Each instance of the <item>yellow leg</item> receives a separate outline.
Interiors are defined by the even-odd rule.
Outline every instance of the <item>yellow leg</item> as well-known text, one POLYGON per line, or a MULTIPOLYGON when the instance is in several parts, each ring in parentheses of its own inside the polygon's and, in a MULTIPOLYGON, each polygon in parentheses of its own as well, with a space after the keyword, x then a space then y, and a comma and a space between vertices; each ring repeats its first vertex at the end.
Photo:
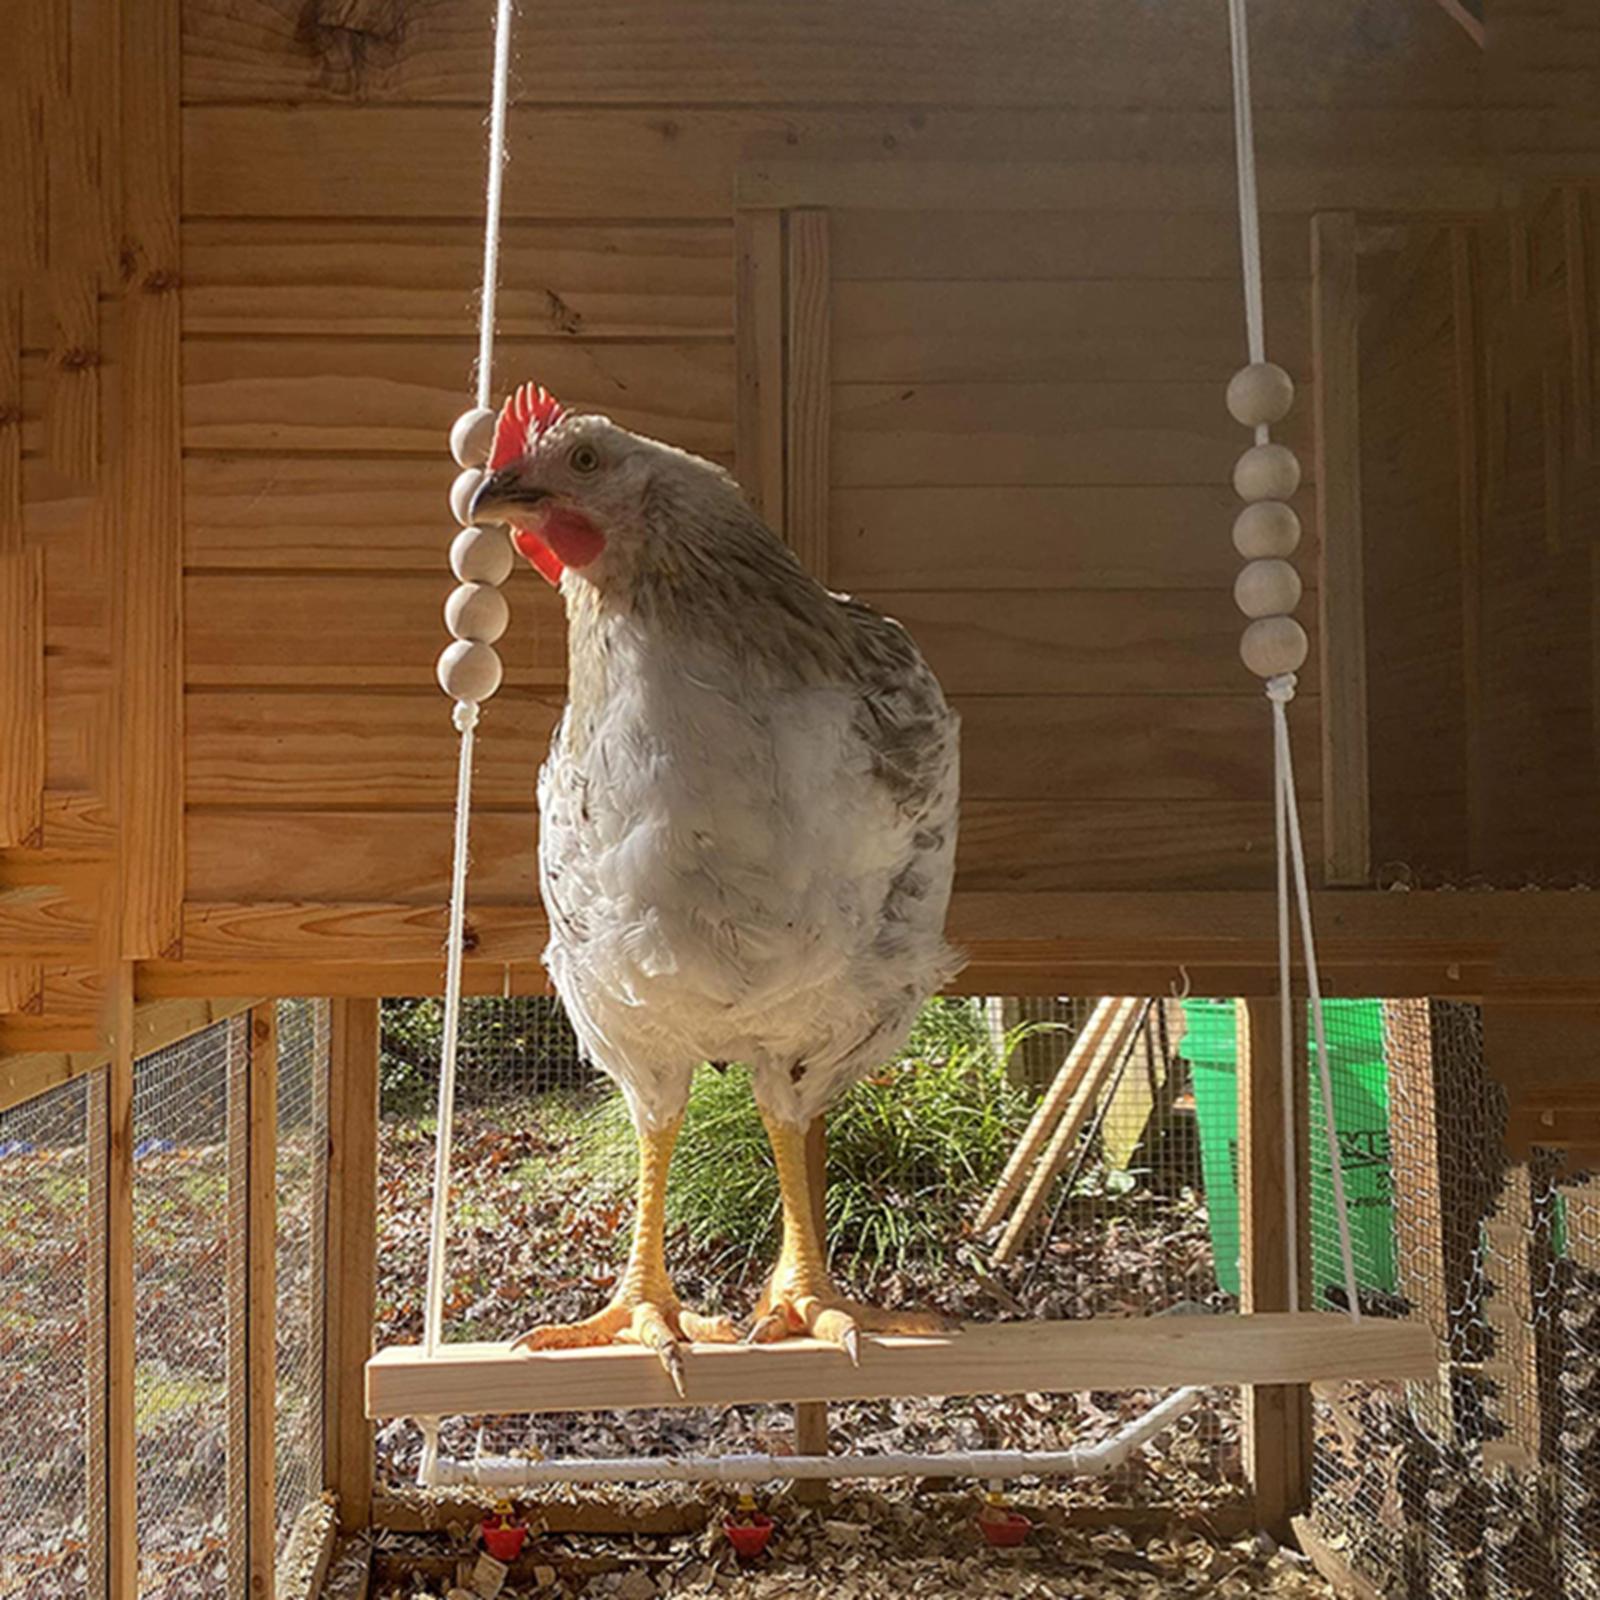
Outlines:
POLYGON ((665 1201, 668 1170, 681 1123, 676 1121, 663 1129, 643 1131, 639 1138, 640 1157, 637 1212, 628 1262, 611 1302, 600 1312, 577 1323, 544 1325, 528 1331, 513 1341, 513 1348, 532 1350, 591 1347, 613 1343, 635 1343, 654 1349, 681 1396, 684 1392, 682 1341, 732 1342, 737 1336, 729 1318, 703 1316, 682 1308, 665 1264, 665 1201))
POLYGON ((824 1212, 807 1159, 807 1130, 762 1113, 779 1176, 783 1218, 783 1239, 777 1264, 757 1307, 757 1316, 748 1338, 754 1342, 769 1342, 802 1332, 838 1345, 858 1364, 860 1330, 917 1334, 941 1332, 953 1324, 937 1313, 886 1311, 841 1295, 828 1270, 818 1219, 824 1212))

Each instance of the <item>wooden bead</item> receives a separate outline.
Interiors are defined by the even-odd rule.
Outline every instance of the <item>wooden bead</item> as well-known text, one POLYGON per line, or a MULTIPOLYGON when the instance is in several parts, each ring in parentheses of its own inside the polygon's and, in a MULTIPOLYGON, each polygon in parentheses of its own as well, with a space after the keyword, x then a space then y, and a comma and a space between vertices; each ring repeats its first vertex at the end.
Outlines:
POLYGON ((449 439, 450 452, 460 467, 482 466, 490 455, 496 424, 496 413, 486 408, 473 408, 461 414, 452 426, 449 439))
POLYGON ((1305 631, 1292 616, 1271 616, 1254 621, 1244 630, 1240 646, 1241 658, 1249 670, 1262 679, 1270 679, 1298 671, 1308 656, 1309 642, 1305 631))
POLYGON ((448 631, 457 639, 493 644, 502 636, 509 622, 509 609, 506 599, 499 589, 485 584, 465 583, 454 590, 445 601, 444 616, 448 631))
POLYGON ((1241 424, 1250 427, 1277 423, 1287 416, 1292 407, 1295 391, 1292 377, 1281 367, 1269 361, 1248 365, 1234 374, 1227 387, 1226 401, 1229 412, 1241 424))
POLYGON ((451 544, 449 558, 452 571, 460 581, 498 586, 506 581, 514 566, 514 550, 503 528, 470 526, 463 529, 451 544))
POLYGON ((502 662, 492 645, 476 641, 459 640, 447 646, 438 659, 436 674, 441 687, 454 701, 479 704, 493 696, 500 686, 503 674, 502 662))
POLYGON ((1251 447, 1241 455, 1234 469, 1234 487, 1240 498, 1248 502, 1289 500, 1299 487, 1301 476, 1300 464, 1293 452, 1281 444, 1270 443, 1251 447))
POLYGON ((1233 529, 1233 543, 1238 554, 1247 560, 1289 557, 1298 547, 1301 536, 1301 523, 1292 507, 1280 501, 1264 500, 1247 506, 1238 514, 1233 529))
POLYGON ((1249 618, 1266 618, 1287 615, 1294 611, 1302 597, 1302 584, 1298 572, 1290 562, 1279 559, 1253 560, 1239 572, 1234 587, 1235 602, 1241 612, 1249 618))
POLYGON ((460 472, 452 484, 449 494, 450 509, 458 522, 464 526, 472 524, 471 507, 472 498, 486 474, 479 467, 467 467, 460 472))

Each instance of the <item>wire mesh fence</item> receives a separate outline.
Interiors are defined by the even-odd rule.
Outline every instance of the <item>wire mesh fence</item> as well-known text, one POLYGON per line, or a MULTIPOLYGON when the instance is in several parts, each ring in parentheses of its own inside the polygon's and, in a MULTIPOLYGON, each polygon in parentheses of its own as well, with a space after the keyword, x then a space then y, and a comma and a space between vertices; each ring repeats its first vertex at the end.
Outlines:
POLYGON ((98 1512, 87 1490, 103 1445, 93 1377, 97 1365, 96 1332, 103 1344, 104 1270, 104 1186, 96 1178, 91 1148, 104 1136, 104 1072, 59 1087, 0 1115, 0 1508, 0 1593, 18 1600, 87 1600, 99 1593, 98 1512))
POLYGON ((137 1509, 140 1594, 156 1600, 195 1600, 225 1591, 229 1581, 229 1483, 243 1464, 229 1459, 229 1356, 245 1283, 241 1186, 230 1179, 229 1112, 238 1117, 247 1043, 244 1019, 233 1019, 141 1059, 135 1065, 133 1111, 137 1509))
MULTIPOLYGON (((1237 1257, 1238 1206, 1230 1128, 1213 1115, 1218 1095, 1196 1096, 1196 1067, 1180 1053, 1181 1011, 1138 1002, 1121 1048, 1096 1061, 1093 1091, 1018 1251, 998 1265, 976 1223, 985 1200, 1039 1104, 1057 1080, 1094 1007, 1084 1001, 1000 998, 932 1001, 902 1056, 856 1088, 829 1116, 827 1203, 832 1270, 852 1292, 886 1306, 931 1306, 967 1319, 1202 1313, 1234 1307, 1236 1291, 1218 1271, 1218 1246, 1237 1257)), ((557 1003, 543 999, 469 1001, 465 1011, 446 1292, 446 1338, 502 1340, 540 1322, 578 1318, 600 1308, 618 1279, 631 1236, 634 1139, 620 1094, 585 1064, 557 1003)), ((737 1068, 698 1073, 668 1186, 669 1260, 683 1302, 747 1320, 779 1245, 777 1179, 746 1076, 737 1068)), ((380 1178, 379 1344, 420 1337, 440 1018, 435 1001, 397 1000, 384 1004, 380 1178)), ((1106 1437, 1160 1396, 1144 1393, 863 1403, 831 1408, 837 1439, 856 1449, 1068 1448, 1106 1437)), ((745 1407, 712 1416, 695 1410, 536 1418, 452 1418, 443 1429, 445 1451, 559 1455, 788 1449, 794 1436, 788 1407, 745 1407)), ((1160 1446, 1091 1490, 1107 1501, 1214 1503, 1240 1488, 1237 1396, 1218 1393, 1176 1427, 1160 1446)), ((414 1472, 421 1440, 413 1425, 399 1420, 380 1430, 380 1475, 398 1483, 414 1472)))
POLYGON ((329 1007, 324 1001, 295 1000, 279 1002, 276 1182, 276 1365, 275 1510, 279 1554, 283 1553, 302 1509, 320 1495, 323 1485, 323 1343, 326 1284, 326 1177, 328 1138, 329 1007))
MULTIPOLYGON (((1590 1600, 1600 1594, 1600 1499, 1600 1224, 1594 1183, 1548 1151, 1514 1163, 1505 1152, 1506 1094, 1484 1071, 1482 1016, 1473 1005, 1405 999, 1383 1004, 1391 1255, 1376 1247, 1360 1265, 1364 1310, 1423 1317, 1439 1334, 1444 1359, 1438 1379, 1413 1384, 1324 1384, 1315 1391, 1314 1513, 1322 1536, 1376 1592, 1404 1600, 1590 1600)), ((1341 1133, 1363 1113, 1361 1105, 1339 1105, 1341 1133)))

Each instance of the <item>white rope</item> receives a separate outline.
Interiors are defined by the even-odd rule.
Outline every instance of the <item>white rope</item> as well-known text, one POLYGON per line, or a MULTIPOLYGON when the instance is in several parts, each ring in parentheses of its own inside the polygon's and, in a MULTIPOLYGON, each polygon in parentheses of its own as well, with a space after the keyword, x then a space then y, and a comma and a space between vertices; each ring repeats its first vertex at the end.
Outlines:
MULTIPOLYGON (((1348 1208, 1339 1144, 1319 970, 1310 906, 1303 838, 1300 825, 1286 707, 1296 691, 1294 674, 1270 680, 1266 690, 1273 709, 1276 782, 1280 812, 1287 822, 1288 858, 1291 866, 1307 975, 1308 996, 1316 1049, 1320 1093, 1343 1280, 1350 1319, 1358 1323, 1361 1319, 1348 1208)), ((1287 996, 1290 976, 1284 945, 1280 943, 1280 987, 1287 996)), ((1295 1144, 1292 1110, 1286 1114, 1286 1137, 1289 1152, 1295 1144)), ((1287 896, 1280 899, 1280 919, 1286 908, 1287 896)), ((1299 1233, 1297 1224, 1288 1230, 1291 1240, 1299 1233)))
MULTIPOLYGON (((460 734, 450 899, 448 915, 442 1051, 437 1105, 435 1155, 424 1310, 424 1352, 431 1358, 441 1343, 455 1089, 459 1045, 464 936, 474 744, 480 707, 464 700, 454 707, 453 722, 460 734)), ((477 405, 489 409, 492 394, 493 365, 512 20, 512 0, 497 0, 486 191, 483 269, 476 382, 477 405)), ((431 1448, 437 1453, 436 1430, 431 1448)))
MULTIPOLYGON (((1292 964, 1290 913, 1291 876, 1305 961, 1345 1291, 1351 1320, 1360 1321, 1349 1217, 1339 1149, 1319 971, 1316 955, 1286 709, 1295 692, 1295 676, 1289 674, 1270 680, 1265 688, 1273 709, 1281 1052, 1282 1056, 1284 1161, 1286 1178, 1285 1246, 1289 1310, 1298 1310, 1300 1270, 1295 1069, 1298 1051, 1291 994, 1292 964)), ((1255 151, 1246 0, 1227 0, 1228 9, 1242 272, 1249 359, 1253 365, 1266 361, 1266 350, 1259 197, 1255 151)), ((1267 443, 1271 435, 1266 423, 1255 428, 1256 442, 1267 443)))
POLYGON ((512 23, 512 0, 497 0, 485 214, 485 229, 476 389, 478 407, 491 407, 493 363, 504 169, 506 160, 506 127, 512 23))

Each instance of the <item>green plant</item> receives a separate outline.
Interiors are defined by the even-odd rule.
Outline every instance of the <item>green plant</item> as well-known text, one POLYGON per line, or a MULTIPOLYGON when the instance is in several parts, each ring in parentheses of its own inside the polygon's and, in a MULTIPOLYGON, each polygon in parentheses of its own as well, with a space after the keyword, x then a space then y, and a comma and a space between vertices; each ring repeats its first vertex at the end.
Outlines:
MULTIPOLYGON (((1029 1113, 1029 1096, 1008 1081, 1005 1063, 1023 1037, 1041 1025, 1018 1028, 996 1048, 979 1001, 941 997, 926 1005, 902 1056, 853 1088, 829 1115, 827 1216, 831 1262, 859 1281, 869 1282, 918 1260, 941 1259, 964 1231, 971 1212, 997 1176, 1029 1113)), ((766 1264, 778 1246, 779 1204, 773 1161, 745 1069, 701 1070, 694 1080, 668 1190, 668 1219, 704 1254, 707 1271, 739 1277, 766 1264)), ((599 1179, 623 1186, 634 1172, 632 1125, 620 1097, 612 1097, 594 1113, 583 1147, 583 1162, 599 1179)))

